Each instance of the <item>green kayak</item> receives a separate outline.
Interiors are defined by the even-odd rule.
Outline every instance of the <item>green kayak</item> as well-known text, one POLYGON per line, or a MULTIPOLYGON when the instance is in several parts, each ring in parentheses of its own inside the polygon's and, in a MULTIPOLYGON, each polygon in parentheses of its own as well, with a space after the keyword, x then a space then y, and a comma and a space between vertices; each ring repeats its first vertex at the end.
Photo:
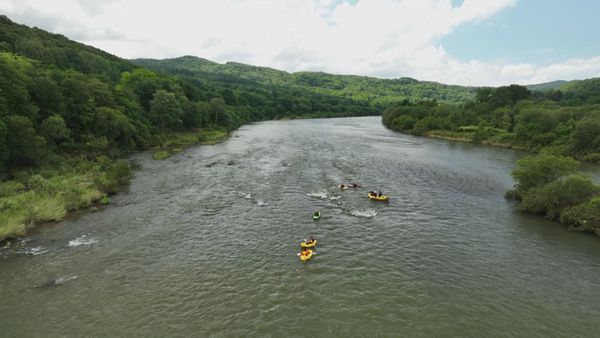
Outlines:
POLYGON ((318 211, 314 213, 313 216, 313 220, 315 220, 315 221, 320 219, 321 218, 321 214, 320 211, 318 211))

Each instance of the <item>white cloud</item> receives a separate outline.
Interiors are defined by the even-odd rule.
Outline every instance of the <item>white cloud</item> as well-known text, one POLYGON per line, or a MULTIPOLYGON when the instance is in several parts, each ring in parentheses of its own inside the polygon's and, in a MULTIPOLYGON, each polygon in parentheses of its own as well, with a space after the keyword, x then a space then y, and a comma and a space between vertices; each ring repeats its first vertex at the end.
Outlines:
POLYGON ((0 0, 0 10, 16 21, 50 30, 98 47, 125 58, 146 57, 163 58, 190 54, 220 62, 236 61, 294 71, 307 70, 389 77, 411 76, 418 79, 469 85, 495 85, 513 83, 531 83, 561 79, 588 77, 598 74, 600 69, 600 58, 575 59, 549 65, 511 64, 473 60, 464 63, 450 55, 436 42, 461 25, 488 19, 498 12, 515 4, 516 0, 465 0, 459 7, 452 7, 450 0, 361 0, 355 3, 339 0, 216 0, 212 1, 172 0, 168 1, 112 0, 103 2, 87 0, 0 0))

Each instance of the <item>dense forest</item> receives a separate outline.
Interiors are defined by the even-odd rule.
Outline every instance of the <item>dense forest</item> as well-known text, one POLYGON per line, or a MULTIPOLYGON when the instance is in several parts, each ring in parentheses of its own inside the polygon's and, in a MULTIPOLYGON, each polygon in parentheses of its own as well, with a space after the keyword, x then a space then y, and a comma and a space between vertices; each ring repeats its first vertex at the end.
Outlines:
POLYGON ((463 102, 474 98, 475 88, 440 84, 435 82, 418 81, 412 78, 382 79, 363 76, 347 75, 337 75, 318 72, 304 72, 290 73, 266 67, 260 67, 231 62, 221 64, 191 56, 178 57, 180 58, 162 60, 144 59, 137 59, 131 61, 140 66, 167 73, 198 80, 210 87, 226 87, 234 92, 247 90, 247 86, 255 87, 274 86, 294 89, 308 97, 317 94, 355 100, 370 106, 379 111, 384 107, 405 100, 436 100, 440 102, 453 103, 463 102))
POLYGON ((422 135, 519 148, 544 154, 575 157, 592 162, 600 162, 600 78, 569 82, 556 89, 544 91, 530 91, 525 87, 514 85, 496 88, 482 88, 478 89, 474 100, 458 105, 443 104, 435 101, 423 101, 415 103, 407 101, 387 109, 383 115, 383 122, 388 128, 418 135, 422 135))
POLYGON ((0 172, 11 174, 16 170, 61 160, 61 156, 82 155, 90 158, 99 155, 115 157, 126 151, 160 145, 168 132, 218 127, 232 129, 246 122, 284 117, 305 116, 335 116, 379 114, 381 109, 371 106, 366 102, 311 92, 297 88, 281 86, 259 86, 241 79, 218 81, 177 78, 140 67, 94 48, 71 41, 64 37, 13 23, 6 17, 0 17, 0 73, 3 79, 0 90, 0 172))

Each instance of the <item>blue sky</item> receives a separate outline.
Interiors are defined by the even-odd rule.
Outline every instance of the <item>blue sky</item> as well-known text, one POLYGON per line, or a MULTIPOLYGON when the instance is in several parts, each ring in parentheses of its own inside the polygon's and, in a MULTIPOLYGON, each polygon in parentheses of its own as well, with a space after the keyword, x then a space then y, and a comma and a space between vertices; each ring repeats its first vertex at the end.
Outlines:
POLYGON ((16 22, 38 27, 102 49, 124 58, 167 58, 185 55, 194 55, 218 62, 234 61, 290 71, 322 71, 331 73, 365 75, 386 78, 411 77, 416 79, 463 85, 496 85, 541 83, 557 80, 581 79, 600 76, 600 30, 595 21, 600 12, 600 0, 286 0, 174 0, 162 1, 132 0, 0 0, 0 12, 16 22))
MULTIPOLYGON (((474 59, 488 61, 501 60, 513 63, 550 63, 573 58, 587 58, 600 55, 600 0, 520 0, 512 7, 505 8, 484 21, 470 23, 460 26, 450 34, 440 39, 439 43, 452 55, 462 61, 468 61, 474 59)), ((453 1, 454 5, 463 1, 453 1)))

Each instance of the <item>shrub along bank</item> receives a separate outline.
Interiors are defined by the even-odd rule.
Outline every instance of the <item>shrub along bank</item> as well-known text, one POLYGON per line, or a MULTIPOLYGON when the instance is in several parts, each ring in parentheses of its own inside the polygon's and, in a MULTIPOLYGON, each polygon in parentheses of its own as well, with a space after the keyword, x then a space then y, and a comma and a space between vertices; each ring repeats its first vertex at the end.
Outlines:
POLYGON ((87 207, 99 202, 106 203, 110 202, 107 196, 116 192, 122 187, 127 184, 131 176, 131 169, 129 163, 124 160, 113 160, 102 156, 93 161, 74 159, 69 159, 56 166, 45 168, 41 168, 28 172, 17 172, 14 179, 0 183, 0 240, 11 237, 24 235, 30 227, 42 222, 62 220, 69 211, 87 207))
POLYGON ((551 155, 540 155, 542 156, 527 157, 517 161, 518 167, 511 173, 517 183, 513 189, 507 192, 506 196, 517 200, 519 209, 524 211, 542 214, 551 219, 560 221, 575 230, 593 232, 600 236, 600 186, 595 185, 590 178, 578 172, 579 162, 571 158, 551 155))

